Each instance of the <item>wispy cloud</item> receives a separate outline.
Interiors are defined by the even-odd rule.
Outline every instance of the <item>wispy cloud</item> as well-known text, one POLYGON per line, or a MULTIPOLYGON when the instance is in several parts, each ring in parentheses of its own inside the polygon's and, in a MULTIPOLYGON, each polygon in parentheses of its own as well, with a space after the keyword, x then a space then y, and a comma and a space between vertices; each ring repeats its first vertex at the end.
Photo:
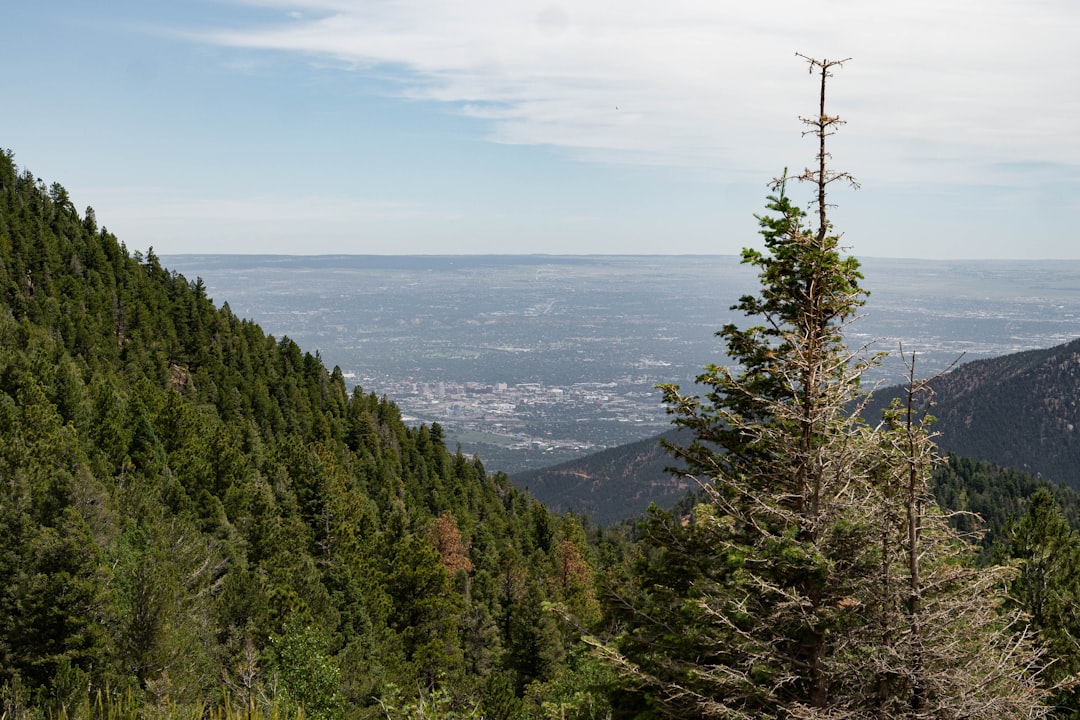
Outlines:
POLYGON ((794 116, 814 112, 814 83, 801 73, 794 52, 853 58, 834 86, 832 109, 853 122, 836 141, 856 173, 902 181, 981 182, 990 166, 999 179, 1010 172, 1008 163, 1052 162, 1080 166, 1080 142, 1075 135, 1075 120, 1080 114, 1080 6, 1071 0, 986 0, 978 5, 919 0, 902 3, 872 3, 861 0, 777 0, 768 4, 709 0, 578 0, 574 2, 462 0, 377 0, 353 3, 344 0, 248 0, 247 4, 277 10, 279 21, 240 30, 210 29, 200 35, 204 41, 232 47, 293 52, 358 72, 392 72, 400 95, 451 104, 461 113, 490 122, 492 141, 550 145, 590 160, 696 166, 762 175, 805 155, 794 116))

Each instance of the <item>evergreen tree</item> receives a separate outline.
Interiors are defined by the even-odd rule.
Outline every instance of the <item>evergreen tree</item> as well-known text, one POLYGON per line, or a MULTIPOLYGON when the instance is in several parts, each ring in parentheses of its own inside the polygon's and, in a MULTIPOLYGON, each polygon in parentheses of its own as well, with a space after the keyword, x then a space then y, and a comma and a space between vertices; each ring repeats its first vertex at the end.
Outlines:
POLYGON ((1057 688, 1053 699, 1057 717, 1080 717, 1080 692, 1074 680, 1080 672, 1080 536, 1069 525, 1049 489, 1041 487, 1031 498, 1027 513, 1009 524, 1005 529, 1003 549, 1009 558, 1017 561, 1019 571, 1010 584, 1010 596, 1031 619, 1047 649, 1051 661, 1044 675, 1044 684, 1057 688))
POLYGON ((933 445, 911 415, 875 430, 859 421, 860 377, 877 358, 847 349, 843 333, 865 300, 857 260, 845 256, 827 215, 826 188, 851 177, 827 168, 826 140, 842 123, 825 112, 825 81, 842 62, 806 59, 821 81, 820 108, 813 117, 803 119, 818 142, 817 164, 797 177, 814 185, 815 228, 787 194, 787 173, 776 182, 760 224, 766 250, 743 250, 743 261, 758 268, 762 288, 734 305, 753 323, 748 328, 728 325, 720 331, 733 367, 708 366, 697 382, 708 390, 704 397, 683 395, 677 385, 662 386, 674 424, 692 431, 696 440, 687 447, 671 446, 684 474, 701 483, 704 499, 687 519, 655 512, 644 529, 643 552, 629 583, 617 589, 610 608, 622 631, 610 643, 593 642, 638 693, 623 709, 682 717, 978 717, 1038 715, 1040 694, 1030 679, 1035 655, 996 612, 1001 573, 981 572, 961 564, 966 547, 936 512, 925 487, 933 445))

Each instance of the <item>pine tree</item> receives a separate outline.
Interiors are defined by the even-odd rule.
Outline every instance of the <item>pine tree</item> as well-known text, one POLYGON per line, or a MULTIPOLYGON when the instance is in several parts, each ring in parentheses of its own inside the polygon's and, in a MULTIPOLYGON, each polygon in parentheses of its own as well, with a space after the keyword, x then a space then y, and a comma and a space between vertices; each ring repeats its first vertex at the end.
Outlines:
POLYGON ((669 447, 682 466, 679 472, 698 481, 705 497, 688 519, 655 513, 644 529, 643 553, 630 581, 615 593, 611 606, 621 631, 612 642, 595 644, 654 713, 679 717, 988 717, 1007 709, 1009 716, 1039 714, 1039 693, 1029 678, 1035 656, 996 612, 995 592, 1001 593, 1000 573, 981 573, 960 563, 966 546, 951 532, 925 491, 932 445, 919 425, 896 421, 876 429, 860 422, 858 408, 865 399, 859 379, 877 357, 845 346, 844 331, 866 300, 856 259, 846 256, 828 217, 827 188, 836 181, 855 183, 849 175, 829 170, 825 142, 843 123, 825 112, 825 81, 843 62, 805 58, 822 83, 818 114, 803 119, 818 142, 817 164, 795 177, 814 186, 815 228, 787 193, 787 173, 775 182, 760 224, 765 250, 744 249, 742 261, 759 269, 760 293, 742 297, 735 306, 753 323, 745 329, 733 324, 720 330, 732 367, 710 365, 697 379, 706 396, 683 395, 675 384, 662 387, 674 423, 693 432, 693 444, 669 447), (966 621, 978 629, 964 638, 966 621))
POLYGON ((1026 514, 1008 524, 1004 532, 1004 541, 1000 549, 1016 562, 1019 570, 1010 585, 1010 596, 1030 617, 1052 660, 1042 678, 1045 685, 1055 688, 1053 703, 1058 717, 1080 717, 1080 690, 1075 679, 1080 673, 1080 536, 1068 523, 1060 507, 1048 488, 1042 487, 1031 496, 1026 514))

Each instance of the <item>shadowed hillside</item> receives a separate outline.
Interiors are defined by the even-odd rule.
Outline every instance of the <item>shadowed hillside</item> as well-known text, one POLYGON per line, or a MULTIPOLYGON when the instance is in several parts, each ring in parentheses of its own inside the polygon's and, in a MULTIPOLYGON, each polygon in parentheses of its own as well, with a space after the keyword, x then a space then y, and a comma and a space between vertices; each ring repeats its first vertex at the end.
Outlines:
MULTIPOLYGON (((1029 351, 963 364, 932 381, 936 399, 931 412, 937 419, 934 428, 940 435, 935 439, 942 450, 1028 471, 1074 488, 1080 488, 1080 343, 1079 339, 1053 348, 1029 351)), ((869 419, 877 418, 893 397, 900 397, 899 388, 887 388, 877 392, 865 415, 869 419)))
POLYGON ((517 486, 526 489, 556 512, 570 512, 588 516, 593 521, 606 525, 644 513, 651 503, 664 508, 672 507, 695 484, 688 479, 675 477, 666 469, 673 465, 673 459, 662 447, 661 438, 676 443, 681 434, 673 429, 663 435, 620 446, 550 467, 513 475, 510 479, 517 486))

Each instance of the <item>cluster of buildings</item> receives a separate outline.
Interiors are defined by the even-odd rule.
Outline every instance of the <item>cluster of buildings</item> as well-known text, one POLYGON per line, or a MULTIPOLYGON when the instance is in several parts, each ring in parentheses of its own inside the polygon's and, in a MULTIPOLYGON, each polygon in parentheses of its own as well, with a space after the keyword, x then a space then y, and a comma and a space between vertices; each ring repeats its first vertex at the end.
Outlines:
POLYGON ((649 432, 665 428, 669 422, 660 403, 660 395, 645 378, 624 378, 613 382, 585 382, 556 387, 538 382, 510 383, 458 382, 416 382, 409 380, 369 380, 400 407, 407 419, 417 422, 440 422, 452 436, 470 432, 501 439, 509 448, 518 449, 573 451, 578 454, 629 441, 649 432), (623 428, 623 432, 611 432, 612 424, 623 428))

